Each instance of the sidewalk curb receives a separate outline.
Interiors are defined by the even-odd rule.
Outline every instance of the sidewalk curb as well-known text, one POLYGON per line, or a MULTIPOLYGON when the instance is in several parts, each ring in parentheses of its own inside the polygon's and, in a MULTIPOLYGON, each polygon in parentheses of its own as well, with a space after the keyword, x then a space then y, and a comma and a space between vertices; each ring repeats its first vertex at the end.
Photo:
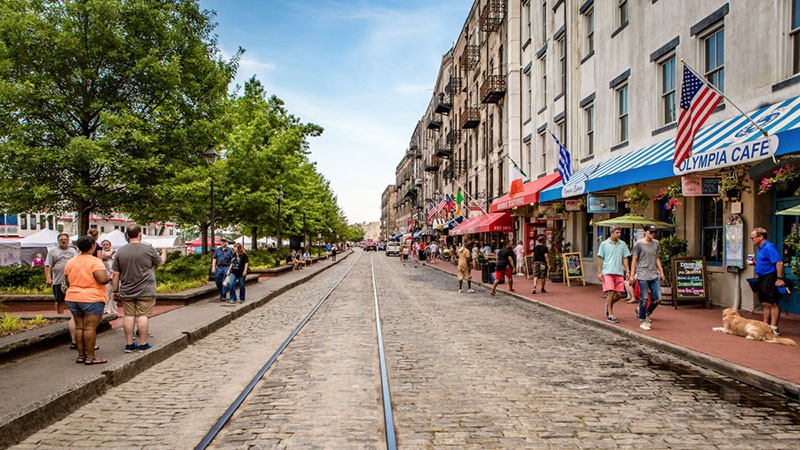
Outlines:
MULTIPOLYGON (((623 328, 564 309, 517 294, 498 289, 497 294, 501 294, 534 304, 569 317, 576 321, 618 334, 627 338, 634 339, 643 344, 648 345, 675 356, 743 383, 773 394, 794 400, 800 400, 800 385, 765 373, 748 368, 705 354, 623 328)), ((435 266, 423 265, 455 278, 456 275, 435 266)), ((473 281, 473 286, 477 285, 487 289, 491 289, 490 284, 473 281)))
MULTIPOLYGON (((81 380, 72 387, 57 393, 46 399, 30 405, 22 410, 8 414, 0 419, 0 448, 5 448, 18 443, 37 431, 50 425, 63 418, 102 395, 110 389, 127 381, 151 367, 163 361, 249 312, 268 303, 272 299, 328 270, 352 254, 352 250, 343 254, 328 266, 268 293, 260 299, 230 311, 221 317, 183 332, 182 336, 161 343, 153 349, 140 353, 135 353, 133 358, 114 369, 101 372, 87 381, 81 380)), ((218 302, 216 298, 212 301, 218 302)))

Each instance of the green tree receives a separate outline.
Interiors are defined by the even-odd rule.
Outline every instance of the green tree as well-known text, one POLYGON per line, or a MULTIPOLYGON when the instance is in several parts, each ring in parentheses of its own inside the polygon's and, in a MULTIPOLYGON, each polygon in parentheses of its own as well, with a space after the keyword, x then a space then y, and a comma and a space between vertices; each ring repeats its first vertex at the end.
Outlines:
POLYGON ((157 187, 179 167, 196 165, 207 145, 219 131, 214 125, 224 103, 227 86, 235 71, 241 51, 228 63, 221 60, 216 45, 210 13, 200 10, 197 0, 147 1, 101 0, 0 0, 0 173, 0 196, 4 209, 17 210, 78 211, 80 234, 86 233, 90 213, 119 211, 142 215, 160 199, 157 187))

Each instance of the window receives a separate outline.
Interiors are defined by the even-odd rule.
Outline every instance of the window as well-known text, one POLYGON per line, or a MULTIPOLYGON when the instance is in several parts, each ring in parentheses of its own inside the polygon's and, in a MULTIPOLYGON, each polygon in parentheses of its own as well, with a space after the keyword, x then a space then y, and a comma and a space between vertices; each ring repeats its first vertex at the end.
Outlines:
POLYGON ((174 234, 174 229, 170 228, 168 231, 169 236, 173 236, 174 234))
POLYGON ((541 173, 547 173, 547 150, 546 133, 542 133, 540 136, 541 157, 540 164, 541 173))
POLYGON ((624 142, 628 140, 628 85, 626 84, 617 89, 617 93, 618 137, 618 142, 624 142))
POLYGON ((661 98, 662 112, 661 110, 662 125, 671 123, 676 120, 676 72, 675 74, 676 65, 675 56, 672 55, 660 65, 661 69, 661 98))
POLYGON ((547 42, 547 15, 548 11, 547 4, 547 0, 542 0, 541 11, 541 19, 542 43, 547 42))
POLYGON ((30 217, 30 230, 36 230, 37 228, 37 217, 35 214, 31 214, 30 217))
POLYGON ((494 191, 494 170, 490 167, 488 171, 488 181, 486 190, 486 194, 487 198, 493 198, 492 194, 494 191))
POLYGON ((562 36, 557 43, 558 48, 559 66, 560 87, 558 95, 562 95, 566 92, 567 74, 566 44, 565 36, 562 36))
POLYGON ((20 217, 20 229, 23 230, 27 230, 28 219, 27 218, 27 214, 21 214, 20 217))
POLYGON ((542 108, 546 107, 547 103, 547 70, 546 57, 543 56, 541 60, 541 75, 542 73, 540 90, 542 94, 541 99, 542 104, 541 105, 542 108))
POLYGON ((496 195, 499 196, 504 193, 504 166, 503 161, 499 161, 497 168, 497 184, 496 195))
POLYGON ((105 226, 100 226, 100 232, 103 233, 105 232, 104 227, 105 226))
POLYGON ((532 35, 531 32, 531 12, 530 3, 526 2, 523 6, 522 10, 524 26, 522 30, 522 40, 523 44, 530 40, 532 35))
POLYGON ((593 155, 594 139, 594 107, 593 102, 584 108, 585 114, 585 118, 586 140, 585 144, 586 146, 586 156, 593 155))
POLYGON ((51 214, 50 216, 47 216, 47 226, 49 230, 54 230, 54 218, 51 214))
POLYGON ((792 43, 792 74, 797 74, 800 70, 800 0, 792 0, 791 23, 791 28, 790 32, 792 43))
POLYGON ((589 258, 593 257, 595 236, 594 234, 593 217, 591 214, 584 214, 585 241, 583 246, 584 250, 584 256, 589 258))
POLYGON ((494 115, 490 114, 488 119, 487 142, 488 151, 490 152, 494 151, 495 146, 494 143, 494 115))
POLYGON ((709 82, 720 91, 724 93, 724 27, 714 32, 704 39, 705 57, 705 71, 704 75, 709 82))
POLYGON ((588 55, 594 52, 594 11, 592 7, 585 13, 586 29, 586 44, 585 55, 588 55))
POLYGON ((503 144, 503 110, 501 107, 498 111, 499 126, 498 127, 498 146, 502 146, 503 144))
POLYGON ((629 19, 628 0, 618 0, 618 26, 621 27, 627 24, 629 19))
POLYGON ((721 265, 723 257, 723 207, 722 202, 717 201, 715 197, 701 197, 701 223, 702 235, 701 240, 702 254, 711 265, 721 265))
POLYGON ((532 147, 530 142, 529 142, 525 144, 525 155, 527 156, 527 160, 525 164, 526 170, 526 174, 528 175, 528 179, 532 177, 532 162, 533 156, 531 152, 532 151, 532 147))
POLYGON ((567 139, 566 120, 563 120, 557 124, 559 140, 564 147, 568 147, 567 139))
POLYGON ((532 100, 531 73, 529 72, 523 74, 522 81, 523 86, 522 87, 523 96, 522 101, 522 118, 524 122, 526 122, 531 119, 532 100))

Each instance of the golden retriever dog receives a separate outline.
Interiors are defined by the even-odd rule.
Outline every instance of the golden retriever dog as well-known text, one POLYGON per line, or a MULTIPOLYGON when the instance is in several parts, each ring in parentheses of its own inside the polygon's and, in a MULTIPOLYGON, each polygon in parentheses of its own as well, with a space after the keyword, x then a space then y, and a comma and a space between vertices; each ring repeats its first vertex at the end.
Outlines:
POLYGON ((734 308, 723 309, 722 316, 723 327, 714 327, 713 331, 726 333, 744 337, 748 339, 755 340, 784 345, 796 346, 797 344, 794 340, 786 338, 777 337, 771 327, 762 321, 746 319, 739 315, 738 311, 734 308))

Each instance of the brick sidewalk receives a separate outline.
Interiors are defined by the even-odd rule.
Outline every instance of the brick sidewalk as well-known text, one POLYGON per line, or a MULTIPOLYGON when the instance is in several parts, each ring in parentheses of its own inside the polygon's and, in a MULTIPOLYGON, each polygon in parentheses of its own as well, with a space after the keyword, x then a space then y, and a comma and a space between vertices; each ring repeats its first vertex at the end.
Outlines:
MULTIPOLYGON (((527 280, 523 277, 514 276, 514 294, 532 301, 552 306, 600 322, 610 327, 621 327, 630 332, 644 335, 781 379, 800 385, 800 347, 784 346, 749 340, 741 337, 711 331, 713 327, 721 327, 721 306, 712 305, 710 309, 692 305, 679 306, 675 310, 671 305, 663 304, 653 314, 652 332, 639 329, 640 323, 634 312, 637 305, 618 302, 614 307, 614 313, 620 320, 619 324, 606 323, 603 307, 605 300, 598 284, 567 287, 566 284, 547 282, 547 294, 531 294, 533 280, 527 280)), ((780 321, 781 337, 791 338, 800 344, 800 315, 783 313, 780 321)), ((439 262, 428 266, 456 275, 456 266, 447 262, 439 262)), ((480 270, 472 270, 473 285, 482 285, 480 270)), ((761 320, 761 314, 740 311, 744 317, 761 320)), ((498 285, 498 292, 507 293, 508 284, 498 285)), ((457 289, 457 281, 453 279, 453 290, 457 289)))

